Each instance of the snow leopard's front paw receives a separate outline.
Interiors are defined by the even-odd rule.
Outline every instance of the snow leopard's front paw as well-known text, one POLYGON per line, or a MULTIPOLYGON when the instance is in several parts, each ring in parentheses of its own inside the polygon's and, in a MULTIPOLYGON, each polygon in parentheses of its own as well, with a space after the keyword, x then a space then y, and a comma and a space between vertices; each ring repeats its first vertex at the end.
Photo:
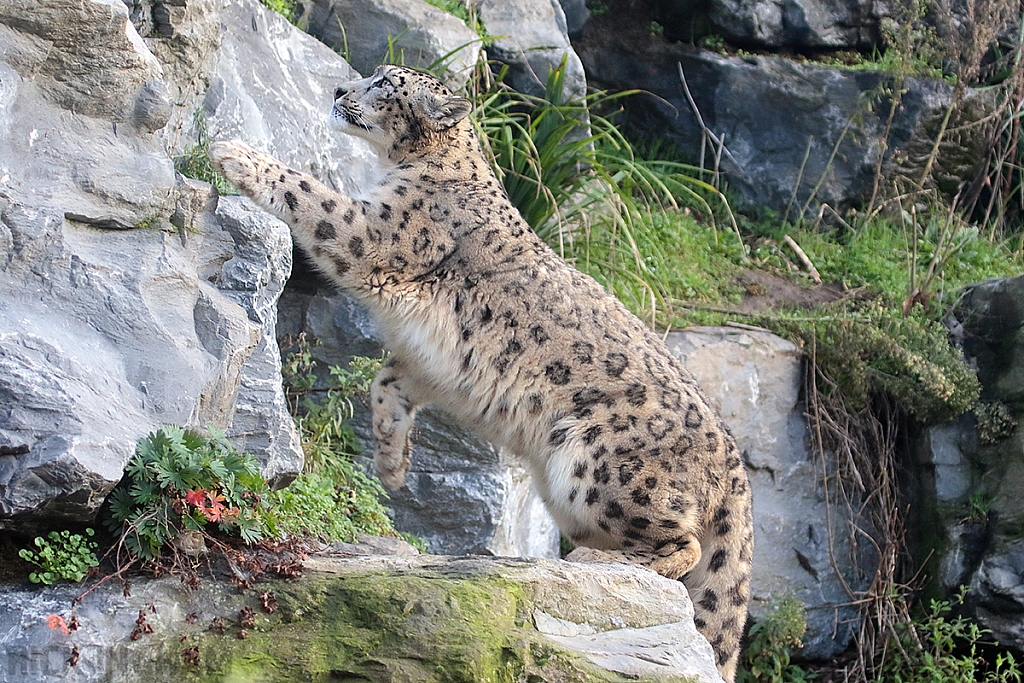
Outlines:
POLYGON ((411 444, 407 441, 395 448, 390 444, 384 444, 378 443, 374 457, 375 473, 387 491, 396 491, 405 485, 406 475, 411 465, 411 444))

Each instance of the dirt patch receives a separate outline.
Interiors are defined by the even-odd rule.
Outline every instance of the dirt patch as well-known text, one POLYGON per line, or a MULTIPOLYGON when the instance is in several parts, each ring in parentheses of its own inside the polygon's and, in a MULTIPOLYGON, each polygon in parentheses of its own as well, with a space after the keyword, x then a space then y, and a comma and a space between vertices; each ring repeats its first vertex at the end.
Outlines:
POLYGON ((734 280, 744 291, 742 303, 736 307, 738 312, 753 314, 764 312, 797 308, 807 310, 813 310, 827 304, 850 296, 852 292, 844 291, 840 285, 830 284, 799 283, 785 277, 760 270, 743 269, 734 280))
POLYGON ((18 554, 20 549, 31 547, 31 537, 16 535, 3 531, 0 535, 0 583, 27 582, 29 574, 35 567, 20 558, 18 554))

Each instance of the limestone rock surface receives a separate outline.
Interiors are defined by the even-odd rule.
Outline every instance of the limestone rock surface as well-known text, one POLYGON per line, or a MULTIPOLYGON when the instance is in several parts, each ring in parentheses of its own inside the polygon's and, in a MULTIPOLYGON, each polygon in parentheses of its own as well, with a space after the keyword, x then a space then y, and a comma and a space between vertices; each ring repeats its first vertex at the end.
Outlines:
POLYGON ((508 83, 518 91, 539 97, 545 96, 549 73, 560 66, 563 58, 566 62, 564 99, 581 98, 587 94, 587 82, 583 64, 570 43, 566 15, 558 0, 482 0, 476 5, 489 34, 497 38, 487 46, 488 56, 509 66, 508 83))
POLYGON ((377 65, 384 63, 400 63, 419 68, 443 65, 443 80, 457 88, 465 84, 479 56, 482 42, 480 36, 457 17, 421 0, 316 0, 299 23, 308 23, 308 31, 336 51, 346 57, 358 72, 369 75, 377 65))
POLYGON ((515 680, 636 681, 720 683, 709 643, 692 627, 693 607, 682 585, 630 564, 572 564, 564 561, 418 556, 386 557, 312 557, 300 579, 261 582, 245 596, 229 583, 206 580, 200 589, 189 593, 176 578, 133 581, 131 597, 124 597, 120 586, 107 584, 90 593, 74 610, 80 626, 71 636, 47 627, 49 615, 70 616, 71 600, 81 589, 69 586, 44 588, 0 587, 0 628, 6 635, 0 658, 0 680, 34 683, 60 678, 81 683, 178 680, 186 677, 220 675, 230 680, 293 681, 319 675, 372 681, 429 680, 442 668, 454 680, 494 680, 498 672, 515 680), (129 639, 141 614, 154 631, 129 639), (277 610, 267 614, 258 596, 266 591, 276 602, 277 610), (238 636, 247 609, 252 619, 243 641, 238 636), (67 663, 73 642, 78 646, 78 664, 73 668, 67 663))
POLYGON ((188 134, 194 123, 194 116, 210 83, 211 71, 217 60, 223 32, 221 14, 229 5, 236 4, 231 0, 178 0, 172 3, 159 0, 121 0, 129 7, 131 21, 147 46, 163 67, 162 85, 171 111, 165 126, 156 131, 170 155, 182 154, 192 141, 188 134))
POLYGON ((125 5, 118 0, 86 2, 12 2, 0 1, 0 190, 30 207, 56 207, 54 215, 103 228, 127 229, 155 216, 170 215, 174 205, 174 171, 158 140, 147 134, 166 125, 171 110, 162 80, 162 67, 131 25, 125 5))
POLYGON ((825 464, 810 451, 800 392, 802 377, 801 353, 794 344, 768 332, 730 328, 699 327, 668 334, 667 345, 695 377, 734 434, 744 458, 753 493, 754 547, 751 612, 755 619, 763 615, 774 599, 795 598, 805 604, 808 628, 801 655, 809 659, 828 660, 843 652, 853 635, 858 611, 849 607, 844 582, 858 590, 866 587, 873 572, 873 557, 852 555, 847 533, 849 519, 840 509, 828 509, 822 485, 825 464))

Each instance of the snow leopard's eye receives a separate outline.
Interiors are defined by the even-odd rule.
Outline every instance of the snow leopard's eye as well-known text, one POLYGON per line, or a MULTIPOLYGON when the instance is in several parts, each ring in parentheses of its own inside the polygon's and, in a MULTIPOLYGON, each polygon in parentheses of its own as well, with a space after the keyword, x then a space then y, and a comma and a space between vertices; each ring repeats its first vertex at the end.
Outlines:
POLYGON ((376 94, 377 97, 384 99, 389 99, 394 95, 395 89, 393 83, 385 76, 375 76, 371 82, 368 91, 376 94))

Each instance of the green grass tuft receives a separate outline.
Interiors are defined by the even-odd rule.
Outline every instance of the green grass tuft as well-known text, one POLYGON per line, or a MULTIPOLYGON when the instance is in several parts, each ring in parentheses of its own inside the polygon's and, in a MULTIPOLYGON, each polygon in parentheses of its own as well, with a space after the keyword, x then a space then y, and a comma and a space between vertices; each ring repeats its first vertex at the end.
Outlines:
POLYGON ((379 481, 362 470, 354 460, 361 449, 349 422, 353 414, 353 400, 367 393, 375 375, 382 365, 382 359, 354 358, 347 368, 332 366, 327 369, 327 378, 321 379, 318 374, 318 363, 313 359, 309 340, 302 334, 287 350, 283 370, 290 407, 299 431, 305 457, 305 469, 289 487, 270 494, 269 501, 278 533, 329 540, 353 541, 359 533, 383 536, 396 536, 396 531, 381 501, 386 495, 379 481))
POLYGON ((181 155, 174 159, 175 170, 187 177, 214 185, 220 195, 235 195, 239 194, 214 167, 210 155, 210 147, 211 141, 209 137, 206 118, 200 107, 195 113, 193 118, 196 142, 181 155))

